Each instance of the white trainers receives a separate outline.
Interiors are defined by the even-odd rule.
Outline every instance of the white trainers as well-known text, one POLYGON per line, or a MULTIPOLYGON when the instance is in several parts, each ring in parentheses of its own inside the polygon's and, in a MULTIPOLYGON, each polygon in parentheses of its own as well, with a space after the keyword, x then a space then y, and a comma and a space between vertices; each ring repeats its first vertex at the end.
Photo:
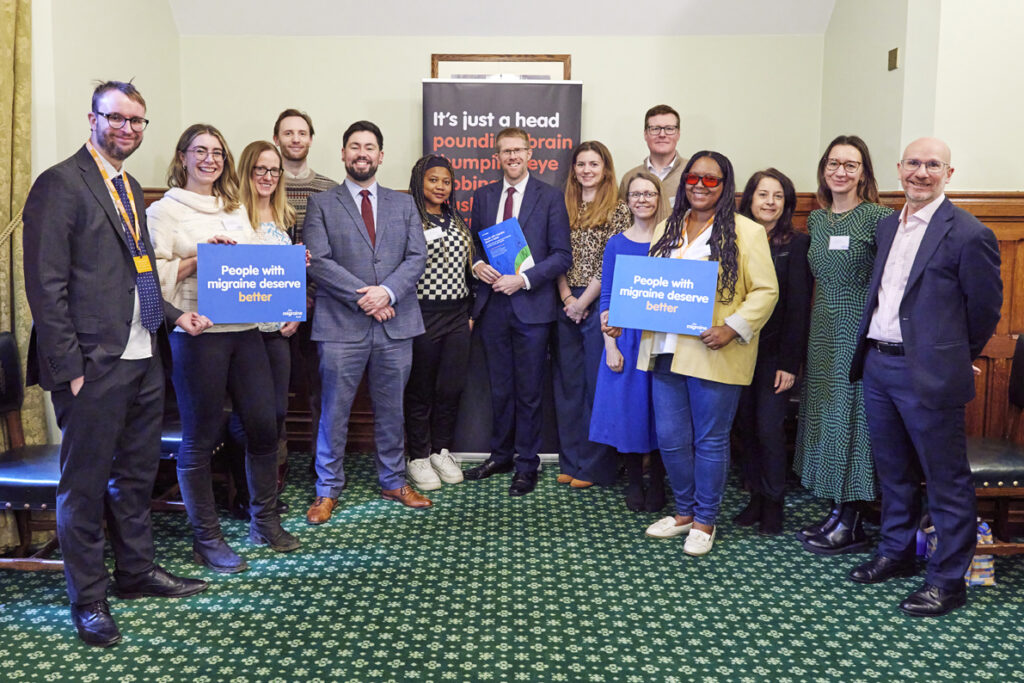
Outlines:
POLYGON ((668 516, 657 521, 648 527, 646 531, 646 535, 657 538, 668 538, 678 536, 686 533, 690 531, 692 527, 692 522, 684 525, 676 525, 676 521, 674 516, 668 516))
POLYGON ((693 529, 689 532, 684 545, 683 552, 692 556, 701 556, 707 554, 712 548, 717 530, 716 526, 710 535, 698 529, 693 529))
POLYGON ((426 491, 435 490, 441 488, 441 482, 437 475, 434 471, 428 458, 409 459, 406 469, 406 477, 409 482, 421 491, 426 491))
POLYGON ((439 477, 442 482, 449 484, 455 484, 463 482, 463 473, 460 467, 448 450, 442 448, 440 454, 432 454, 429 459, 431 465, 439 477))

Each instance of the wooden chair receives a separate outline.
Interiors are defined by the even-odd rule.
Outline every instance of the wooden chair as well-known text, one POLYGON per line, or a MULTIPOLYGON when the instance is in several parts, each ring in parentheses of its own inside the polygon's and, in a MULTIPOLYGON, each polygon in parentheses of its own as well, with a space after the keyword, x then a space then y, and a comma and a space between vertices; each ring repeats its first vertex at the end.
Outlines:
POLYGON ((56 536, 34 553, 30 553, 32 531, 55 530, 56 526, 54 520, 33 520, 31 511, 55 511, 57 486, 60 476, 59 445, 26 446, 20 412, 23 398, 23 388, 19 357, 14 335, 4 331, 0 335, 0 414, 4 415, 10 448, 0 453, 0 508, 11 511, 15 518, 20 543, 11 556, 0 558, 0 569, 33 570, 63 570, 63 561, 49 558, 58 546, 56 536))
POLYGON ((1017 338, 1013 353, 1008 392, 1009 409, 1002 438, 968 437, 967 453, 975 483, 979 507, 993 507, 992 518, 992 528, 994 544, 978 544, 977 554, 1008 555, 1024 553, 1024 543, 1011 541, 1009 525, 1011 503, 1024 503, 1024 445, 1016 441, 1024 406, 1024 336, 1017 338))

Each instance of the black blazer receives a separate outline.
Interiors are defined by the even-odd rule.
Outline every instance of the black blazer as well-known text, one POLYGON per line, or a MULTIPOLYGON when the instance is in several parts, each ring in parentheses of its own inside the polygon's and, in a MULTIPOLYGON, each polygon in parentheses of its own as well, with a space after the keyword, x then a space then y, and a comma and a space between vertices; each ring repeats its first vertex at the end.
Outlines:
MULTIPOLYGON (((555 321, 559 309, 556 285, 556 277, 567 272, 572 262, 569 232, 569 220, 562 192, 531 175, 522 200, 518 219, 534 260, 534 266, 524 272, 530 283, 530 290, 522 289, 510 296, 512 309, 519 320, 525 323, 547 323, 555 321)), ((479 236, 480 231, 495 224, 503 181, 498 181, 477 189, 473 196, 471 229, 474 239, 475 259, 487 259, 479 236)), ((478 319, 492 293, 491 285, 477 280, 472 317, 478 319)))
MULTIPOLYGON (((49 391, 65 388, 71 380, 84 375, 87 381, 103 376, 114 366, 127 345, 135 299, 135 267, 121 221, 93 158, 84 145, 76 154, 42 173, 32 186, 23 211, 24 231, 24 260, 26 291, 34 322, 27 361, 26 378, 29 385, 37 383, 49 391)), ((137 205, 134 209, 152 266, 156 270, 146 219, 142 187, 128 175, 137 205)), ((165 321, 173 324, 183 313, 164 301, 165 321)), ((160 331, 158 342, 166 343, 166 324, 160 331)))
POLYGON ((780 245, 771 244, 770 248, 779 287, 779 298, 771 317, 761 330, 758 349, 759 359, 774 358, 775 370, 782 370, 797 375, 805 358, 809 327, 809 312, 813 280, 807 258, 810 241, 809 235, 794 230, 789 241, 780 245))
MULTIPOLYGON (((901 333, 914 391, 928 408, 946 408, 964 405, 975 396, 975 386, 971 365, 993 333, 1001 315, 1002 287, 998 241, 992 231, 967 212, 954 206, 947 198, 935 212, 927 228, 910 271, 899 311, 901 333)), ((864 355, 867 349, 867 332, 878 301, 880 281, 899 223, 899 212, 879 221, 876 237, 878 247, 866 306, 861 319, 849 378, 855 382, 863 376, 864 355)))

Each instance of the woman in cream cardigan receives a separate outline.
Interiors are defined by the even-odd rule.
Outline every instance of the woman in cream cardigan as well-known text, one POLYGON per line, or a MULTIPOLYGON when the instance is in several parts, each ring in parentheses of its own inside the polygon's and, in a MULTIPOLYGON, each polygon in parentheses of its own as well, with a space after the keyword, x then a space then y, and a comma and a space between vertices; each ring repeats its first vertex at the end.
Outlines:
MULTIPOLYGON (((247 563, 233 551, 223 538, 213 496, 210 465, 213 447, 222 427, 225 396, 230 393, 233 409, 240 414, 246 437, 246 475, 250 498, 250 540, 284 553, 299 548, 299 541, 282 528, 276 507, 277 489, 277 428, 274 409, 274 388, 269 361, 256 324, 219 324, 215 324, 196 338, 176 330, 171 336, 173 363, 172 377, 182 423, 182 439, 177 459, 177 470, 180 489, 194 533, 193 559, 220 573, 235 573, 247 569, 247 563)), ((197 245, 201 243, 237 244, 259 242, 245 208, 239 204, 239 185, 230 151, 220 131, 206 124, 193 124, 180 136, 168 174, 169 190, 148 208, 147 214, 163 296, 183 311, 197 311, 197 245)))
POLYGON ((650 256, 719 261, 718 295, 714 305, 712 327, 697 336, 644 331, 639 348, 638 368, 652 371, 652 396, 658 441, 675 499, 676 515, 659 520, 646 530, 649 536, 666 538, 688 533, 683 552, 692 555, 705 555, 713 546, 717 517, 727 477, 729 454, 729 435, 742 387, 751 383, 757 354, 757 333, 770 316, 778 298, 778 285, 764 228, 735 212, 735 183, 732 165, 726 157, 710 150, 695 153, 684 168, 672 215, 654 229, 650 256))

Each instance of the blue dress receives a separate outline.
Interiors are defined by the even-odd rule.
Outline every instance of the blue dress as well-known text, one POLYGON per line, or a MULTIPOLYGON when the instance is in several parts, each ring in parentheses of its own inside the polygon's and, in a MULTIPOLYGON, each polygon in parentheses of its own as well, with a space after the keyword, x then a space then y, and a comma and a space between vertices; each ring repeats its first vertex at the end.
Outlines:
MULTIPOLYGON (((657 449, 657 443, 651 397, 650 373, 636 369, 638 350, 642 332, 634 329, 624 329, 622 335, 615 341, 625 360, 622 373, 613 372, 606 364, 607 353, 603 351, 598 373, 589 437, 591 441, 611 445, 620 453, 646 453, 657 449)), ((604 252, 600 311, 608 310, 611 297, 615 259, 618 254, 647 256, 650 244, 634 242, 621 233, 609 238, 604 252)))

